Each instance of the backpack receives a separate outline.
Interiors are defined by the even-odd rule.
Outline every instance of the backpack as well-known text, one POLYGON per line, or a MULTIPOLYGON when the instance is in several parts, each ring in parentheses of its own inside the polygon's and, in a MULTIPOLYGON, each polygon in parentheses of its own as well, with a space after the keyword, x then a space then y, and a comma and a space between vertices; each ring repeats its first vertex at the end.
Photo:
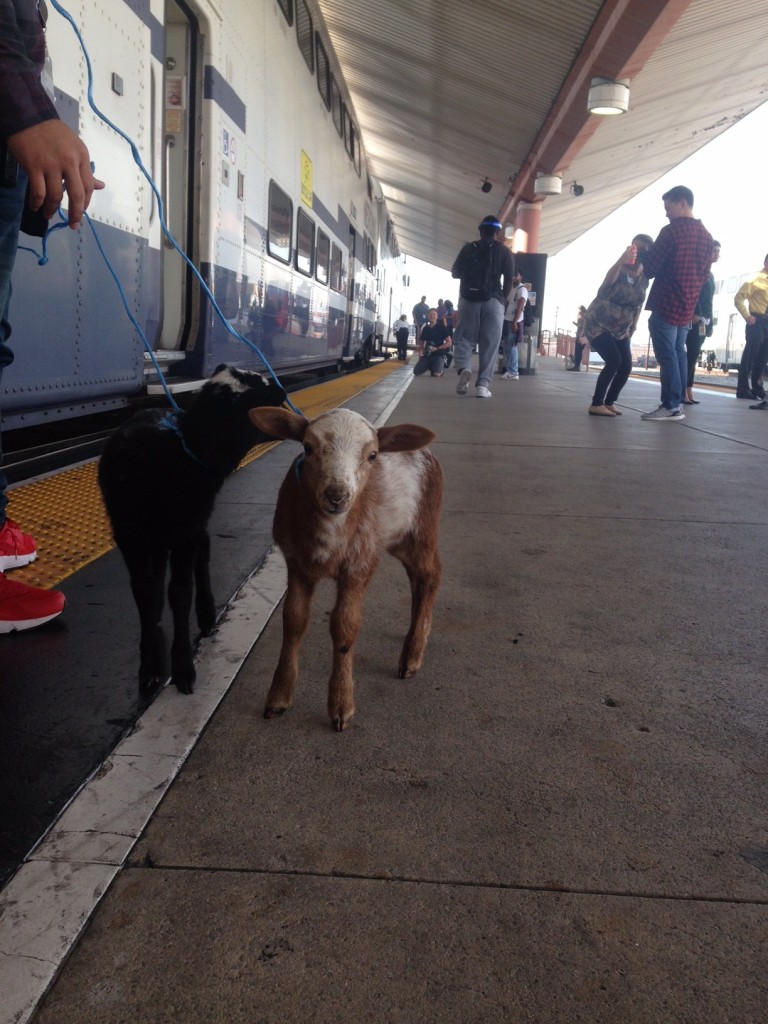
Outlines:
POLYGON ((496 246, 495 241, 480 240, 466 244, 458 266, 459 273, 453 275, 460 277, 460 295, 468 301, 481 302, 489 300, 498 289, 498 273, 494 274, 494 255, 496 246))

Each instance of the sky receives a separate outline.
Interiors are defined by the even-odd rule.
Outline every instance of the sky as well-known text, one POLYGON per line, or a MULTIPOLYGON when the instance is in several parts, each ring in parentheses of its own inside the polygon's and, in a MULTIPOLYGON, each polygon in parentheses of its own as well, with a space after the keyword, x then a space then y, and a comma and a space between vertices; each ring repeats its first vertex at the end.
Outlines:
MULTIPOLYGON (((722 245, 721 261, 714 269, 715 277, 739 276, 761 270, 768 247, 768 192, 765 188, 761 156, 768 148, 768 103, 765 103, 661 178, 548 261, 545 306, 542 329, 572 331, 579 304, 590 304, 605 274, 637 232, 655 236, 667 222, 660 196, 673 185, 682 184, 691 188, 695 197, 694 213, 722 245)), ((406 302, 407 313, 425 292, 429 303, 446 296, 456 301, 457 285, 447 273, 408 256, 411 285, 406 302)), ((545 200, 542 218, 547 218, 545 200)))

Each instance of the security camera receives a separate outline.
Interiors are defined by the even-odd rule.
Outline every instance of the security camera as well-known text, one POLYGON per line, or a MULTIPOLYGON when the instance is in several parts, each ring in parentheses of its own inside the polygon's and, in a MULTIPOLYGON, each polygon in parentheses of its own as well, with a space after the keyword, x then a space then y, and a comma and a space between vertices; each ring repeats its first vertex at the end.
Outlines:
POLYGON ((481 189, 485 194, 489 193, 492 189, 492 183, 486 177, 481 185, 481 189))
POLYGON ((585 190, 583 186, 578 184, 574 182, 570 187, 570 191, 573 196, 578 197, 582 196, 585 190))

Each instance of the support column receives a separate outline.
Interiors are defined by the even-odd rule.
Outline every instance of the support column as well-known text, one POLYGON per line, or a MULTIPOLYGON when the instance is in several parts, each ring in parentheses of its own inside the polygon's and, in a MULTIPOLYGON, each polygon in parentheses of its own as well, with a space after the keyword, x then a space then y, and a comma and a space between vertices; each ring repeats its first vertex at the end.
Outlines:
POLYGON ((517 252, 538 252, 539 231, 542 203, 533 203, 522 201, 517 206, 515 221, 515 228, 513 249, 517 252))

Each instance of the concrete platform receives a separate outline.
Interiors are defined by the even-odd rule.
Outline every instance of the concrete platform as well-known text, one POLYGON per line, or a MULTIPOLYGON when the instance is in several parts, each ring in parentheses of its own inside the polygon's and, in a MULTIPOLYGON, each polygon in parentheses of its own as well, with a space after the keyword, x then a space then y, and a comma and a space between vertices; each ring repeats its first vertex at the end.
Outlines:
MULTIPOLYGON (((765 561, 768 550, 767 474, 768 416, 733 398, 703 392, 683 423, 643 422, 639 414, 658 405, 658 384, 631 380, 622 397, 623 416, 607 420, 586 415, 596 374, 566 374, 560 362, 542 360, 537 375, 494 383, 491 401, 455 395, 455 376, 413 379, 389 422, 419 422, 434 428, 447 483, 441 532, 444 578, 424 669, 410 681, 395 678, 407 618, 408 586, 400 565, 387 558, 369 590, 356 660, 357 716, 346 734, 333 734, 325 714, 332 587, 317 593, 295 706, 283 719, 264 721, 261 712, 280 644, 280 616, 272 619, 34 1016, 35 1024, 233 1024, 349 1024, 361 1022, 688 1024, 762 1024, 768 1017, 768 693, 765 670, 765 561)), ((352 405, 370 416, 383 406, 378 384, 352 405)))

